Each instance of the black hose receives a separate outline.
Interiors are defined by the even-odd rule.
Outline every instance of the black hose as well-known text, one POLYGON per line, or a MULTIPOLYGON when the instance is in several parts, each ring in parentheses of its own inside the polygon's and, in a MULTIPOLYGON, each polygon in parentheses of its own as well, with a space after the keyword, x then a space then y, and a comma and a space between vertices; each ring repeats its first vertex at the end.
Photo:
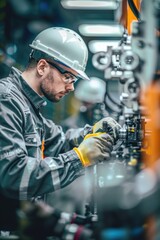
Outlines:
POLYGON ((128 0, 128 3, 131 10, 137 19, 138 20, 140 21, 141 20, 140 15, 140 13, 136 7, 133 1, 134 0, 128 0))

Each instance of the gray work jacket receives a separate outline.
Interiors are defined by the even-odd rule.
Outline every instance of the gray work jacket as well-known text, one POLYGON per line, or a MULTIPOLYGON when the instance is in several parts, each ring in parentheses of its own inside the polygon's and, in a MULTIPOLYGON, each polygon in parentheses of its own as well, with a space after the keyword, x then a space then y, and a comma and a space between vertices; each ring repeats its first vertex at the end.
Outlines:
POLYGON ((73 147, 78 146, 86 134, 90 132, 91 128, 88 124, 83 128, 76 130, 70 130, 65 134, 60 126, 56 125, 50 120, 44 118, 40 112, 40 108, 46 104, 45 100, 34 91, 21 76, 21 72, 15 68, 12 68, 8 77, 0 80, 0 192, 9 197, 20 200, 28 200, 38 196, 43 195, 64 187, 69 184, 84 173, 84 169, 77 155, 73 149, 73 147), (42 159, 41 147, 43 139, 45 144, 44 159, 42 159))

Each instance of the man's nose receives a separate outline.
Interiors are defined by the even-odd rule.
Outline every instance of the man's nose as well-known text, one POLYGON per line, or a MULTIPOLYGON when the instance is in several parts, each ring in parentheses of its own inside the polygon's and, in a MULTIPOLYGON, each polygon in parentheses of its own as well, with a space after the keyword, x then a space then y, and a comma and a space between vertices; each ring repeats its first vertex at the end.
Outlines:
POLYGON ((66 85, 66 90, 69 91, 74 91, 74 84, 72 83, 70 83, 66 85))

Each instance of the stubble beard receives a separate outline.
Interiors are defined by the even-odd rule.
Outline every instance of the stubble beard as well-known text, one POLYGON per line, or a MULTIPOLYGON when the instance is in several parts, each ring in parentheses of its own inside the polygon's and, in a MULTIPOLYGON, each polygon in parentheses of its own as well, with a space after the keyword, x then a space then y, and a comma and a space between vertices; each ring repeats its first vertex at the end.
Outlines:
POLYGON ((46 78, 46 79, 43 80, 40 86, 41 91, 47 100, 51 101, 49 102, 53 102, 55 103, 60 101, 60 99, 56 99, 54 94, 52 90, 52 89, 49 88, 49 86, 52 86, 54 82, 53 75, 49 73, 46 78))

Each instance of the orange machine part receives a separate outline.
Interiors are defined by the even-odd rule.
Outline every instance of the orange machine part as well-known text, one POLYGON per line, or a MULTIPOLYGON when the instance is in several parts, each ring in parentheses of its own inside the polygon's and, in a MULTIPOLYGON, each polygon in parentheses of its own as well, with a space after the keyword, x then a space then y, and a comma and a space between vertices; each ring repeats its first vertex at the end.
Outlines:
MULTIPOLYGON (((146 131, 149 131, 150 133, 148 137, 147 136, 148 148, 148 152, 147 156, 143 157, 142 161, 144 162, 146 167, 154 168, 154 165, 156 161, 160 158, 160 138, 159 140, 160 132, 160 82, 156 81, 157 82, 151 82, 153 83, 149 86, 147 88, 143 94, 142 93, 143 97, 142 103, 145 107, 147 112, 147 118, 151 119, 150 120, 146 125, 146 131)), ((144 141, 146 140, 145 138, 144 141)))
MULTIPOLYGON (((160 138, 159 140, 160 132, 160 82, 156 81, 155 83, 154 81, 142 92, 141 97, 141 102, 143 106, 144 106, 146 110, 145 115, 146 115, 146 119, 149 119, 145 127, 146 132, 151 132, 148 136, 144 138, 144 145, 145 145, 147 141, 148 149, 146 149, 146 154, 142 154, 142 160, 145 166, 154 170, 155 168, 155 163, 160 157, 160 138)), ((146 240, 155 240, 156 230, 156 219, 154 215, 149 217, 146 220, 146 240)))
MULTIPOLYGON (((132 23, 133 21, 137 21, 137 18, 135 17, 128 4, 128 1, 127 0, 123 0, 122 3, 122 14, 119 21, 120 21, 120 23, 125 27, 123 28, 127 29, 129 35, 131 35, 132 29, 132 23)), ((134 3, 137 9, 140 10, 140 0, 133 0, 134 3)))

